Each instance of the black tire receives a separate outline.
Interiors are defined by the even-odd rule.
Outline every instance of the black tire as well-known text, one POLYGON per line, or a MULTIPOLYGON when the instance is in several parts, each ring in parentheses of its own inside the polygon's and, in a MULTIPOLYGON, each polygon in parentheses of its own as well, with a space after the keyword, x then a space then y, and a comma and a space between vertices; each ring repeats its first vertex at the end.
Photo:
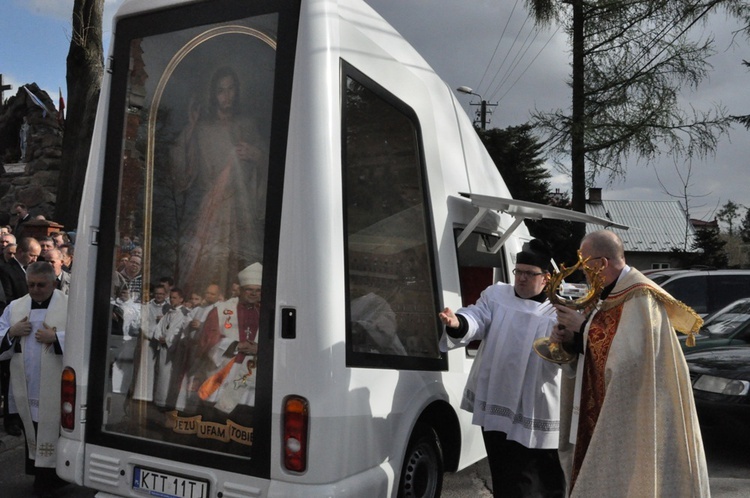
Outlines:
POLYGON ((444 466, 442 449, 435 430, 431 427, 418 425, 415 429, 407 447, 398 490, 398 498, 439 498, 442 489, 444 466))

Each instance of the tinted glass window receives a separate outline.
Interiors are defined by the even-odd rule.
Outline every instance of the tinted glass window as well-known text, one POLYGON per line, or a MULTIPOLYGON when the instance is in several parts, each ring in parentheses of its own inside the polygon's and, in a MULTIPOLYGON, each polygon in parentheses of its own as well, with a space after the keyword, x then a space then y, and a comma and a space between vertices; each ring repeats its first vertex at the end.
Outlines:
POLYGON ((731 336, 741 329, 750 324, 750 301, 740 301, 719 311, 709 316, 702 327, 700 333, 711 336, 714 338, 731 336))
POLYGON ((103 386, 100 428, 103 433, 138 441, 143 447, 156 442, 192 450, 203 450, 214 459, 221 456, 250 457, 253 451, 257 371, 265 361, 258 353, 259 339, 270 335, 261 331, 260 310, 271 115, 275 84, 277 13, 131 38, 118 59, 130 70, 118 80, 125 123, 121 137, 109 141, 123 146, 117 173, 119 188, 115 199, 114 247, 109 257, 114 270, 111 291, 111 323, 103 386))
POLYGON ((671 280, 663 284, 662 287, 675 298, 681 301, 694 309, 698 314, 705 314, 709 312, 708 299, 707 275, 697 275, 695 276, 688 276, 671 280))
POLYGON ((350 364, 409 367, 409 358, 439 359, 441 355, 438 349, 439 330, 437 316, 436 289, 431 252, 431 233, 417 124, 409 109, 352 69, 353 74, 345 78, 344 173, 344 192, 349 323, 348 350, 350 364))
POLYGON ((656 274, 658 275, 649 276, 649 277, 654 283, 659 284, 669 279, 669 275, 662 275, 656 274))
POLYGON ((709 286, 710 290, 710 311, 717 310, 725 306, 742 297, 750 296, 750 275, 729 275, 728 274, 713 274, 710 278, 709 286))
POLYGON ((736 335, 733 338, 733 340, 740 341, 747 343, 750 343, 750 321, 748 321, 742 329, 737 331, 736 335))

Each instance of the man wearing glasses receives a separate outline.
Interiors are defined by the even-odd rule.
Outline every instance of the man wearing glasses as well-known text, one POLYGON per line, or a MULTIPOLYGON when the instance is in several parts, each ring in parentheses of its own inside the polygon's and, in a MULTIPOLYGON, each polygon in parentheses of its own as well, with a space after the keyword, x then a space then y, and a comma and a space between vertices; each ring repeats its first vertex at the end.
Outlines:
POLYGON ((0 318, 0 359, 11 359, 11 387, 9 397, 10 411, 20 413, 26 440, 26 474, 35 475, 34 488, 38 496, 49 496, 53 489, 65 483, 56 476, 56 445, 59 434, 60 398, 59 380, 61 375, 67 310, 67 297, 55 287, 55 275, 53 267, 48 262, 36 262, 29 265, 26 270, 28 293, 8 305, 0 318))
POLYGON ((544 290, 549 280, 550 250, 544 242, 534 239, 523 247, 516 257, 514 285, 500 283, 492 285, 483 291, 477 303, 454 312, 447 307, 438 316, 446 328, 441 341, 441 350, 464 346, 475 340, 482 340, 464 392, 462 408, 473 413, 473 423, 481 427, 492 476, 494 497, 564 497, 564 479, 557 452, 559 436, 559 394, 561 371, 557 365, 545 361, 533 351, 532 344, 536 339, 549 336, 556 321, 555 310, 547 299, 544 290))
POLYGON ((646 497, 679 496, 709 496, 709 484, 705 459, 688 369, 674 329, 690 332, 699 329, 702 320, 691 309, 674 299, 636 269, 626 264, 622 240, 612 231, 602 230, 587 235, 581 242, 580 251, 591 267, 600 270, 604 286, 598 305, 588 316, 562 306, 556 306, 559 323, 551 337, 551 342, 561 342, 567 350, 579 353, 578 360, 565 377, 562 388, 560 452, 571 496, 646 497))

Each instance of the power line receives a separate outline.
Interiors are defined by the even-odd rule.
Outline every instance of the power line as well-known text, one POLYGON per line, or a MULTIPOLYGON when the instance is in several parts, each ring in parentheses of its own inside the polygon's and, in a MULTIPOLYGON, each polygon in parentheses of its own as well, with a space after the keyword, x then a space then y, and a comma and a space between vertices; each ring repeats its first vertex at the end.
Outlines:
POLYGON ((499 47, 502 42, 503 38, 512 18, 516 8, 518 4, 518 0, 516 1, 511 11, 510 15, 506 18, 506 22, 501 33, 495 48, 492 55, 476 88, 481 89, 485 77, 497 53, 499 47))
MULTIPOLYGON (((520 27, 514 38, 514 39, 507 51, 500 65, 494 75, 487 88, 487 92, 492 87, 497 80, 501 70, 505 64, 505 60, 506 61, 513 50, 520 36, 523 29, 528 21, 528 15, 524 22, 520 27)), ((503 76, 508 73, 506 69, 506 72, 503 76)))
POLYGON ((510 77, 523 59, 538 35, 538 30, 535 30, 528 33, 521 48, 522 52, 519 51, 511 62, 510 67, 503 78, 492 93, 490 99, 494 98, 505 83, 510 77), (529 40, 533 32, 533 39, 529 40))
POLYGON ((498 102, 503 100, 504 97, 509 93, 528 70, 533 64, 542 52, 558 32, 560 28, 559 25, 547 41, 537 53, 531 61, 508 89, 499 97, 498 102))

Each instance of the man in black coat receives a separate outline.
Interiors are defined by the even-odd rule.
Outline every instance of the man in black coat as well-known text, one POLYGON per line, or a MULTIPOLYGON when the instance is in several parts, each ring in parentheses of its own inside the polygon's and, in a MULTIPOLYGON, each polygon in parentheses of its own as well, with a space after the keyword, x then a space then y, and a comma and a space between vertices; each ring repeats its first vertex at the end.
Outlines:
POLYGON ((22 236, 24 223, 31 220, 31 216, 26 205, 22 203, 16 203, 13 208, 16 214, 17 218, 16 223, 13 229, 13 233, 19 240, 22 236))
POLYGON ((30 264, 36 261, 41 252, 41 247, 37 240, 29 237, 21 239, 17 245, 15 257, 10 259, 5 265, 0 266, 0 281, 6 296, 7 302, 20 298, 28 293, 25 268, 30 264))

